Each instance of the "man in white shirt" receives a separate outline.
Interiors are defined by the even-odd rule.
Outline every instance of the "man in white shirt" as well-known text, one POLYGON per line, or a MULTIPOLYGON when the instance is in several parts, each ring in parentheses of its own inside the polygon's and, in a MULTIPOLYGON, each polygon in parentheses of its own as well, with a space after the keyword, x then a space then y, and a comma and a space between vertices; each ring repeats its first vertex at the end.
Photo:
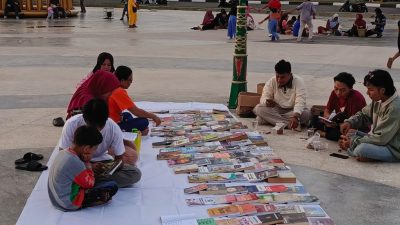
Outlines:
POLYGON ((99 99, 92 99, 83 107, 83 114, 76 115, 68 119, 63 128, 59 147, 62 149, 66 149, 72 146, 73 143, 74 133, 77 128, 84 125, 95 127, 99 130, 103 137, 103 141, 98 146, 91 159, 93 170, 96 174, 101 174, 105 169, 103 161, 122 160, 124 163, 120 170, 117 170, 114 174, 109 177, 113 180, 116 181, 119 187, 124 187, 129 186, 139 181, 141 177, 141 171, 133 165, 137 159, 135 150, 130 146, 125 146, 121 129, 119 127, 112 119, 108 118, 108 107, 106 101, 99 99), (135 160, 132 160, 125 156, 129 152, 131 156, 134 155, 135 160), (108 153, 111 149, 113 156, 108 153))
POLYGON ((290 62, 281 59, 275 66, 276 76, 267 81, 266 85, 264 87, 260 102, 254 109, 254 113, 257 115, 257 119, 260 124, 267 123, 274 125, 278 122, 282 122, 286 123, 289 129, 295 129, 301 131, 301 124, 308 125, 310 120, 311 115, 310 111, 306 108, 306 89, 303 81, 299 76, 294 76, 291 72, 291 66, 290 62))

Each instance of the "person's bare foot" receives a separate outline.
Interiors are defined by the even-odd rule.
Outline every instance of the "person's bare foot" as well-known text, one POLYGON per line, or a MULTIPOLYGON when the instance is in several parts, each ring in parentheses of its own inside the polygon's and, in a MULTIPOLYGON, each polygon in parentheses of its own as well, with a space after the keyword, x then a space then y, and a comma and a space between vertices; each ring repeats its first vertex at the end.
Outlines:
POLYGON ((325 138, 326 136, 326 132, 318 130, 317 132, 319 133, 320 137, 321 137, 325 138))
POLYGON ((391 69, 393 62, 393 58, 389 57, 391 58, 388 58, 387 65, 388 68, 391 69))

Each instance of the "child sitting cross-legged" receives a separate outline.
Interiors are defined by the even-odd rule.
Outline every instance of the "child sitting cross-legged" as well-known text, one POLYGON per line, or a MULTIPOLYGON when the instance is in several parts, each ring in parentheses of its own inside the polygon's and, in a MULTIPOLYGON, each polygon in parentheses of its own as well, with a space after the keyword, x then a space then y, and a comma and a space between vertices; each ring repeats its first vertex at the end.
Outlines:
POLYGON ((71 211, 78 210, 82 208, 104 204, 111 200, 112 196, 116 194, 118 187, 116 182, 111 180, 103 180, 100 182, 95 182, 94 172, 92 171, 90 162, 93 153, 97 147, 103 140, 101 133, 94 127, 82 126, 75 130, 73 144, 70 148, 59 151, 50 169, 48 183, 48 191, 51 202, 58 209, 64 211, 71 211))

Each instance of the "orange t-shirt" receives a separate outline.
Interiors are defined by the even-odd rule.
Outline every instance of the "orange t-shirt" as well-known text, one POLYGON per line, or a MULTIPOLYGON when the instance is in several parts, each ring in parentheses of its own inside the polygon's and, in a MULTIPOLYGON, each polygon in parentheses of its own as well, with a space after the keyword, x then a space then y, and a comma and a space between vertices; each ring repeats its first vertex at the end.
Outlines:
POLYGON ((134 103, 132 100, 128 95, 127 91, 124 89, 120 87, 118 87, 118 88, 114 90, 109 98, 108 102, 109 112, 109 117, 117 123, 119 123, 121 119, 121 115, 122 111, 130 108, 136 105, 134 103))

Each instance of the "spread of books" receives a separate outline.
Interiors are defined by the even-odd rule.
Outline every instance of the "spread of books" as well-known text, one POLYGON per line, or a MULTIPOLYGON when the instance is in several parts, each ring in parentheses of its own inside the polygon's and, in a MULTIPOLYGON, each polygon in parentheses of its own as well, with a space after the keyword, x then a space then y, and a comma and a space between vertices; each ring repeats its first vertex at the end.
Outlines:
POLYGON ((272 149, 258 132, 251 131, 244 125, 231 116, 228 111, 213 110, 212 112, 189 111, 170 113, 170 117, 163 117, 161 126, 152 128, 151 135, 164 138, 164 140, 152 143, 153 147, 159 150, 157 160, 164 160, 175 174, 187 174, 187 180, 190 185, 184 189, 185 197, 185 204, 190 207, 207 206, 208 218, 197 218, 192 214, 161 216, 161 220, 164 225, 180 224, 197 225, 256 225, 279 224, 314 225, 333 225, 334 223, 319 205, 319 199, 315 196, 309 194, 281 158, 274 153, 272 149))

